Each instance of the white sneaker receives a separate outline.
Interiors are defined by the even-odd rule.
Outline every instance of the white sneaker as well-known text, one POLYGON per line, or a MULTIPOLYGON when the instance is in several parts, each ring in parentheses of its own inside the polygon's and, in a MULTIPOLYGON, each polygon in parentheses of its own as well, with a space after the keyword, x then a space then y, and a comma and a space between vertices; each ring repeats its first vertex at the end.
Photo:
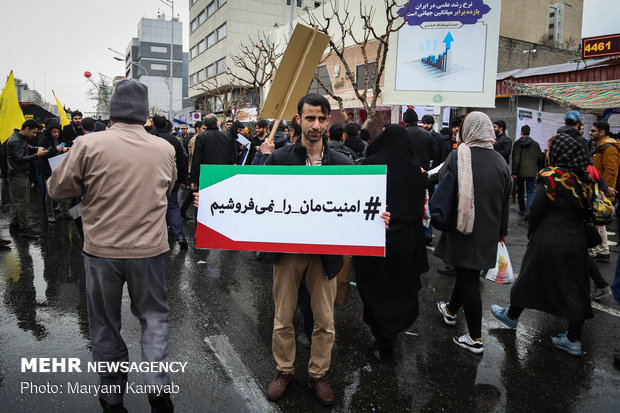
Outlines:
POLYGON ((448 304, 442 301, 437 302, 437 306, 439 310, 443 317, 444 322, 448 325, 455 325, 456 323, 456 315, 451 315, 446 308, 448 304))
POLYGON ((460 337, 454 336, 453 338, 453 342, 461 347, 470 351, 474 353, 479 354, 483 352, 483 340, 475 341, 471 338, 469 334, 467 334, 460 337))

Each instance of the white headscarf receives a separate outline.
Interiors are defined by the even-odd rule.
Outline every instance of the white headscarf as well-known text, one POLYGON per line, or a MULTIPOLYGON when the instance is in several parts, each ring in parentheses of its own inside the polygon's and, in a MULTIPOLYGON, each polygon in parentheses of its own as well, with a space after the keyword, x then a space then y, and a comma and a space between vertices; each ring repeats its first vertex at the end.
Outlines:
POLYGON ((457 212, 457 230, 464 234, 471 234, 473 230, 475 213, 474 194, 474 187, 470 147, 478 147, 492 150, 494 142, 496 138, 491 120, 487 115, 481 112, 471 112, 466 117, 463 123, 462 130, 459 131, 459 139, 460 143, 457 150, 458 211, 457 212))

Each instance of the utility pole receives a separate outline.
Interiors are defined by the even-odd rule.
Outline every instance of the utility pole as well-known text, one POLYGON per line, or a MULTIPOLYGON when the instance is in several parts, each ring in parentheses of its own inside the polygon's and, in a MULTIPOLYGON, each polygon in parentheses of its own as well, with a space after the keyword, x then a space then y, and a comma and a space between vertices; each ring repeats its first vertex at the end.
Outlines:
POLYGON ((174 0, 159 0, 164 4, 171 7, 171 33, 170 52, 169 83, 170 100, 169 107, 169 118, 170 122, 174 123, 173 106, 173 79, 174 81, 173 72, 173 60, 174 38, 174 0))

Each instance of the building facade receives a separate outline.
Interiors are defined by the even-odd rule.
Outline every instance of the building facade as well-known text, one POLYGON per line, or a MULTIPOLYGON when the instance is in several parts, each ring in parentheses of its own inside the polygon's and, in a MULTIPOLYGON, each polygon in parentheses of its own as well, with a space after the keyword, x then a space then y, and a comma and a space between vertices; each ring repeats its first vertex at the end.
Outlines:
POLYGON ((552 0, 502 0, 501 8, 500 35, 506 37, 532 43, 541 43, 553 46, 574 49, 578 49, 581 36, 581 21, 583 13, 583 0, 566 0, 562 1, 552 0))
MULTIPOLYGON (((190 0, 189 67, 189 98, 207 99, 207 103, 199 106, 201 111, 218 112, 223 109, 214 98, 207 98, 205 91, 213 87, 213 85, 223 86, 231 80, 226 75, 227 68, 236 73, 243 73, 234 65, 230 56, 239 54, 242 45, 249 45, 251 40, 257 38, 259 33, 268 33, 276 28, 289 25, 292 8, 294 18, 310 10, 323 5, 323 0, 294 0, 291 6, 291 0, 190 0)), ((244 106, 253 107, 253 94, 249 93, 244 106)))
POLYGON ((161 13, 156 19, 142 18, 138 24, 138 36, 132 39, 126 50, 126 77, 140 81, 148 87, 150 113, 168 113, 170 109, 170 87, 172 84, 172 108, 175 113, 181 111, 183 105, 182 100, 187 97, 187 54, 182 52, 182 23, 176 20, 166 20, 165 15, 161 13), (172 83, 170 74, 171 62, 171 49, 172 51, 172 83))

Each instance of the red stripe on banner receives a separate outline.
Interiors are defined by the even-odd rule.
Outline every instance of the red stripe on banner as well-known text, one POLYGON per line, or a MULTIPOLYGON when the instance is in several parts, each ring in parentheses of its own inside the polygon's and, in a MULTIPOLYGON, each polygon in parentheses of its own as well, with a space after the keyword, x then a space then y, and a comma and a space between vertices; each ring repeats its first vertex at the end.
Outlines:
POLYGON ((385 257, 385 247, 334 245, 299 244, 283 243, 255 242, 234 241, 218 232, 198 222, 196 233, 196 248, 257 251, 295 253, 346 255, 375 256, 385 257))

